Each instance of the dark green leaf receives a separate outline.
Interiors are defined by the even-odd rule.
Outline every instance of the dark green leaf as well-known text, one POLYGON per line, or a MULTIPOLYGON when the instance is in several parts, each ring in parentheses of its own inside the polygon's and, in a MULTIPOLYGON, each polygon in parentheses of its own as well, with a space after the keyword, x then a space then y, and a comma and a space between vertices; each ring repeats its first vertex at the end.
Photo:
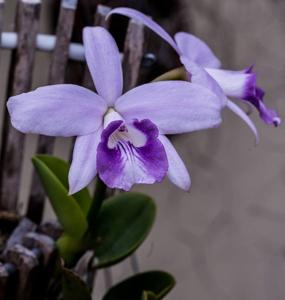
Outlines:
POLYGON ((104 202, 98 217, 96 236, 95 234, 96 243, 95 248, 96 258, 94 262, 97 268, 104 267, 117 263, 134 252, 144 240, 147 236, 154 222, 155 216, 155 205, 152 199, 145 195, 137 193, 124 193, 113 197, 104 202))
POLYGON ((175 284, 175 279, 169 274, 165 272, 159 271, 150 271, 133 276, 126 280, 111 288, 104 297, 103 300, 150 300, 161 299, 168 294, 175 284))
POLYGON ((89 207, 90 203, 90 197, 87 191, 83 191, 74 196, 68 196, 67 179, 68 167, 64 161, 54 157, 46 155, 36 155, 32 160, 35 167, 40 177, 42 183, 57 216, 66 233, 72 237, 81 238, 86 231, 88 226, 85 214, 89 207))
POLYGON ((86 285, 75 273, 68 269, 64 268, 62 269, 63 279, 63 299, 66 300, 92 300, 90 293, 86 285))

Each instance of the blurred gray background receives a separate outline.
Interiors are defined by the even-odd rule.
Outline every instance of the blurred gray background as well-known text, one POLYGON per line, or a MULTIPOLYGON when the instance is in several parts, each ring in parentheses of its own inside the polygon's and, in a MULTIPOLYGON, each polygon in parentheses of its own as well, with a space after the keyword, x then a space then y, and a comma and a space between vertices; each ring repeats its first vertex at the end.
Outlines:
MULTIPOLYGON (((229 111, 225 111, 223 125, 216 129, 175 137, 174 142, 177 149, 186 162, 192 177, 192 188, 190 194, 181 191, 166 180, 161 184, 135 188, 153 196, 156 200, 158 208, 158 218, 151 235, 138 252, 140 270, 157 269, 164 269, 174 274, 177 280, 177 286, 167 299, 172 300, 283 300, 285 295, 285 159, 284 125, 277 128, 269 127, 263 124, 255 112, 252 116, 260 132, 261 141, 258 147, 254 146, 254 138, 244 123, 229 111)), ((239 70, 254 63, 259 76, 259 83, 267 92, 266 103, 279 111, 281 118, 285 116, 284 94, 285 66, 285 2, 281 0, 181 0, 182 6, 178 18, 182 14, 187 27, 211 46, 226 68, 239 70)), ((112 269, 114 283, 131 274, 130 265, 125 263, 112 269)), ((26 142, 26 159, 33 153, 35 137, 29 137, 26 142)), ((44 54, 38 54, 36 70, 44 70, 41 65, 48 64, 48 57, 44 54)), ((25 199, 29 182, 26 175, 32 171, 29 161, 26 166, 24 188, 21 198, 25 199)), ((9 0, 10 10, 7 9, 7 19, 6 26, 8 31, 15 1, 9 0)), ((100 296, 104 287, 104 283, 99 275, 95 296, 100 296)), ((65 141, 58 141, 56 150, 57 154, 64 155, 65 141)), ((35 86, 45 82, 46 73, 41 71, 36 78, 35 86)), ((50 16, 45 14, 43 24, 48 21, 50 16)), ((4 99, 2 94, 0 103, 3 107, 4 99)), ((47 218, 51 211, 46 208, 47 218)), ((44 5, 48 5, 48 1, 44 1, 44 5)))
MULTIPOLYGON (((141 259, 144 267, 163 266, 170 270, 176 275, 178 284, 169 299, 222 300, 280 300, 285 298, 285 168, 284 159, 285 147, 283 126, 277 129, 265 126, 254 113, 253 118, 261 134, 261 143, 255 148, 252 135, 243 123, 230 112, 225 111, 223 124, 220 128, 175 138, 175 143, 177 148, 189 167, 193 180, 190 194, 186 194, 172 186, 169 182, 147 189, 158 199, 158 222, 150 239, 141 252, 141 259)), ((269 0, 214 0, 186 0, 184 13, 190 22, 191 31, 208 42, 224 63, 225 67, 232 69, 241 69, 253 63, 259 76, 259 82, 267 92, 266 100, 269 106, 276 107, 284 119, 285 43, 285 2, 269 0)))

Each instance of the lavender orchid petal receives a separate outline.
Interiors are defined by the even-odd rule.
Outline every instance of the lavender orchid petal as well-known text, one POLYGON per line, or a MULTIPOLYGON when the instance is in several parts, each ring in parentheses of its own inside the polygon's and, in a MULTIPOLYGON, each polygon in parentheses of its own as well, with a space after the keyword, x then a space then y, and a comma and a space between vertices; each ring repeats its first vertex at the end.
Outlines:
POLYGON ((257 130, 254 124, 245 112, 234 103, 228 99, 227 106, 229 109, 243 120, 251 130, 253 133, 255 137, 256 144, 260 143, 259 142, 259 135, 257 130))
POLYGON ((131 122, 134 118, 151 120, 157 126, 162 134, 173 134, 194 131, 214 127, 219 125, 221 121, 221 111, 222 107, 219 98, 209 90, 201 86, 187 82, 181 81, 165 81, 153 83, 143 85, 133 89, 119 98, 115 104, 115 108, 123 117, 126 121, 131 122))
POLYGON ((213 78, 214 78, 221 87, 227 96, 239 98, 244 99, 251 95, 255 94, 256 86, 256 73, 248 73, 244 71, 231 71, 218 69, 206 68, 207 73, 213 78))
POLYGON ((203 41, 191 34, 183 32, 178 32, 174 38, 181 53, 189 59, 202 67, 217 68, 221 67, 221 62, 214 54, 210 48, 203 41))
POLYGON ((142 13, 136 10, 129 8, 123 7, 119 7, 121 8, 116 8, 111 11, 108 15, 108 18, 110 15, 117 14, 125 16, 126 16, 144 24, 145 26, 149 28, 157 34, 163 39, 180 55, 180 51, 176 44, 174 40, 160 25, 155 22, 149 17, 142 13))
POLYGON ((102 118, 107 108, 105 101, 99 96, 91 91, 81 87, 69 84, 48 86, 39 88, 32 92, 21 94, 10 98, 7 105, 11 118, 12 125, 18 130, 24 133, 28 133, 41 134, 49 136, 61 136, 65 137, 89 134, 97 130, 102 122, 102 118))
POLYGON ((161 134, 159 138, 162 143, 166 152, 169 166, 168 170, 167 175, 171 182, 180 188, 186 191, 190 190, 191 182, 190 177, 185 165, 173 146, 167 137, 161 134))
POLYGON ((123 80, 121 60, 118 48, 114 40, 107 30, 101 27, 85 27, 83 33, 83 37, 86 60, 98 94, 104 98, 109 105, 113 105, 116 99, 122 94, 123 84, 123 80))
POLYGON ((185 68, 189 74, 189 80, 193 83, 197 84, 209 89, 214 93, 215 93, 220 100, 221 105, 225 107, 227 100, 226 96, 224 92, 220 86, 204 69, 194 62, 190 60, 186 57, 181 55, 180 59, 185 68))
POLYGON ((241 71, 215 70, 217 69, 205 69, 218 83, 224 91, 226 95, 242 99, 242 100, 246 101, 255 107, 259 112, 261 119, 267 124, 272 124, 277 126, 282 122, 278 115, 276 111, 267 108, 263 101, 264 94, 265 94, 263 90, 257 86, 256 79, 256 74, 252 72, 252 68, 248 68, 248 69, 241 71))
POLYGON ((122 120, 119 120, 110 122, 103 132, 101 142, 98 147, 97 163, 99 176, 109 187, 122 189, 127 191, 131 188, 133 184, 138 183, 150 184, 162 181, 166 174, 168 167, 167 157, 163 146, 158 139, 158 130, 154 124, 148 120, 144 120, 140 121, 134 120, 132 124, 127 124, 122 120))
POLYGON ((101 138, 102 128, 100 128, 95 132, 88 135, 77 137, 74 148, 72 162, 69 173, 69 193, 73 194, 79 191, 85 187, 93 180, 97 173, 97 148, 101 138))

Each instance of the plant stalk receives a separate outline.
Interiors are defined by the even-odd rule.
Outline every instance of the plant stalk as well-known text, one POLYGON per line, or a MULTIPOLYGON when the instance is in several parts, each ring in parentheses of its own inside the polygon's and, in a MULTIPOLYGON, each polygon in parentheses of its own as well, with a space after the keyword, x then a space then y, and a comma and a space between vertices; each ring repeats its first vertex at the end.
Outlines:
POLYGON ((96 181, 96 185, 93 200, 91 206, 88 213, 87 219, 89 226, 89 232, 94 232, 96 225, 97 217, 103 202, 106 197, 107 187, 103 181, 98 177, 96 181))
POLYGON ((154 79, 153 82, 163 81, 172 80, 181 80, 188 81, 189 79, 186 71, 184 67, 181 67, 174 69, 167 72, 154 79))

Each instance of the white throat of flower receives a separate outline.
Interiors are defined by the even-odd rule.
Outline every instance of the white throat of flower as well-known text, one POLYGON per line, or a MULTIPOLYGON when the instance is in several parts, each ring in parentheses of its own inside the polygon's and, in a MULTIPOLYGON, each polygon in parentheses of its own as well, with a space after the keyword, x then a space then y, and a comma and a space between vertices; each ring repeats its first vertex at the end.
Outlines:
POLYGON ((104 129, 106 129, 111 122, 118 121, 122 121, 122 122, 121 126, 110 135, 108 142, 108 147, 109 149, 113 149, 118 146, 126 145, 130 143, 131 144, 135 147, 141 147, 145 145, 147 141, 146 135, 131 124, 126 124, 126 123, 122 116, 112 108, 109 108, 104 117, 104 129))
POLYGON ((116 111, 114 108, 110 107, 110 109, 109 107, 106 113, 105 113, 103 121, 103 126, 105 130, 111 122, 120 120, 124 121, 123 117, 117 112, 116 111))

